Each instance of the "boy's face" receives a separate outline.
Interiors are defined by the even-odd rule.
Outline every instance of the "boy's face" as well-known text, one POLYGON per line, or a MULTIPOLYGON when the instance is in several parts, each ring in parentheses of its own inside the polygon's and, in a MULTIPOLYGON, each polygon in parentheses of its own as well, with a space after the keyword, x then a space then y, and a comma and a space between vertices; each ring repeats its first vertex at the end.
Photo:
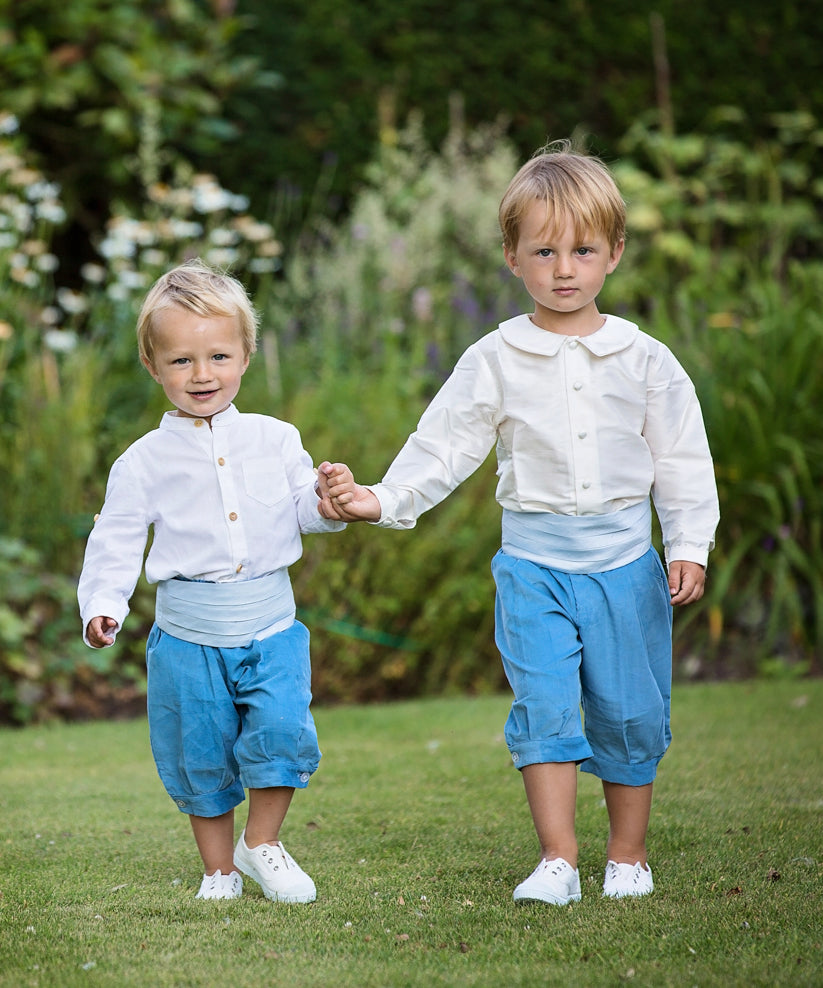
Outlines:
POLYGON ((205 317, 177 305, 156 312, 153 320, 152 339, 154 352, 152 362, 144 361, 146 367, 182 416, 211 420, 211 416, 226 409, 238 393, 243 375, 249 363, 249 357, 245 352, 237 317, 205 317))
POLYGON ((516 249, 504 248, 506 262, 514 274, 521 279, 535 303, 534 322, 542 328, 571 335, 586 335, 599 329, 603 321, 596 307, 596 299, 608 275, 617 267, 624 247, 623 240, 612 251, 603 233, 588 235, 583 241, 576 236, 574 224, 569 216, 547 226, 545 202, 536 199, 524 216, 516 249))

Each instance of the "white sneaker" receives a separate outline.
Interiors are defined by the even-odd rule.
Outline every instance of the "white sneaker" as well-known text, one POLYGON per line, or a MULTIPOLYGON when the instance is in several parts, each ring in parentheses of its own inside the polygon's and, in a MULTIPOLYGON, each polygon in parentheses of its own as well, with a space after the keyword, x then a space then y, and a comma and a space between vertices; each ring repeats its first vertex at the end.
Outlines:
POLYGON ((629 896, 640 896, 652 893, 654 886, 652 873, 647 863, 644 868, 639 861, 634 864, 618 863, 610 860, 606 865, 603 887, 603 896, 617 898, 629 896))
POLYGON ((234 852, 234 862, 237 867, 260 884, 265 895, 269 900, 290 903, 306 903, 314 901, 316 897, 315 883, 299 866, 279 841, 272 844, 263 844, 251 849, 245 844, 245 831, 241 835, 234 852))
POLYGON ((243 883, 242 877, 237 871, 233 871, 227 875, 223 875, 219 869, 212 875, 204 874, 200 889, 196 896, 197 899, 233 899, 238 898, 242 895, 243 883))
POLYGON ((543 859, 530 876, 516 887, 513 894, 514 901, 529 900, 537 900, 558 905, 565 905, 572 901, 581 900, 581 890, 578 870, 573 868, 564 858, 557 858, 550 861, 543 859))

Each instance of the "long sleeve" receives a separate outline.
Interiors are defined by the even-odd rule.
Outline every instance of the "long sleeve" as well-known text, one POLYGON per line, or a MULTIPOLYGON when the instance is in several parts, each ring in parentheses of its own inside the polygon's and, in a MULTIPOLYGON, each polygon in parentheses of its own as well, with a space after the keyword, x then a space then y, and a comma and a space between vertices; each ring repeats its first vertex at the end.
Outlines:
POLYGON ((495 443, 497 426, 496 412, 499 402, 496 383, 486 363, 475 350, 469 350, 463 356, 448 379, 423 414, 415 431, 409 438, 389 468, 381 483, 370 486, 382 506, 379 527, 412 528, 420 515, 440 502, 483 463, 495 443))
POLYGON ((714 542, 715 531, 719 520, 719 505, 712 459, 701 411, 693 384, 672 355, 663 347, 660 359, 651 374, 644 436, 652 454, 654 477, 651 494, 660 521, 666 558, 692 561, 705 566, 714 542))
POLYGON ((112 467, 107 486, 105 503, 88 539, 83 566, 78 585, 78 597, 84 637, 89 620, 97 616, 112 617, 121 627, 129 611, 129 602, 141 572, 149 525, 142 502, 141 491, 128 467, 121 459, 112 467))

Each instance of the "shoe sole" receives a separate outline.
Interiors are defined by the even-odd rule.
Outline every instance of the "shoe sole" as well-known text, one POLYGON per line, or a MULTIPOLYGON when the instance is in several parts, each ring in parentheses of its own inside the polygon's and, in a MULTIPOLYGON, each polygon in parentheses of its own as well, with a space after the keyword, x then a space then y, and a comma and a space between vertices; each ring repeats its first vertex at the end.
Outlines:
POLYGON ((642 891, 629 891, 609 892, 603 891, 602 897, 614 899, 627 898, 639 898, 650 894, 655 890, 651 889, 646 889, 642 891))
POLYGON ((582 893, 572 893, 566 897, 554 896, 549 893, 541 894, 537 893, 519 894, 515 892, 513 898, 515 902, 539 901, 550 904, 561 906, 567 905, 572 902, 580 901, 582 897, 582 893))
POLYGON ((306 894, 294 895, 272 892, 262 883, 257 875, 253 871, 246 869, 236 858, 233 864, 248 877, 257 883, 260 887, 264 895, 269 901, 280 902, 286 904, 306 904, 316 901, 316 892, 306 894))

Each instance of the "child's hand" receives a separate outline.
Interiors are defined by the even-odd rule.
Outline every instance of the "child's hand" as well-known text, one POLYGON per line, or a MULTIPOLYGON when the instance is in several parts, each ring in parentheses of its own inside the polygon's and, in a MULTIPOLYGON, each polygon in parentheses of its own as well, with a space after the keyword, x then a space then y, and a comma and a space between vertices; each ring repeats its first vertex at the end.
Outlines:
POLYGON ((104 616, 99 616, 91 619, 88 624, 86 630, 86 637, 90 645, 95 648, 101 648, 114 644, 114 635, 108 633, 114 631, 118 628, 118 624, 114 619, 104 616))
POLYGON ((320 498, 317 509, 321 515, 330 520, 338 520, 347 522, 360 521, 378 521, 381 513, 379 501, 369 489, 355 483, 351 470, 344 464, 325 461, 318 466, 318 494, 320 498))
POLYGON ((680 560, 673 560, 669 562, 668 573, 668 580, 671 596, 672 605, 686 605, 697 601, 703 596, 705 580, 705 569, 701 564, 680 560))

